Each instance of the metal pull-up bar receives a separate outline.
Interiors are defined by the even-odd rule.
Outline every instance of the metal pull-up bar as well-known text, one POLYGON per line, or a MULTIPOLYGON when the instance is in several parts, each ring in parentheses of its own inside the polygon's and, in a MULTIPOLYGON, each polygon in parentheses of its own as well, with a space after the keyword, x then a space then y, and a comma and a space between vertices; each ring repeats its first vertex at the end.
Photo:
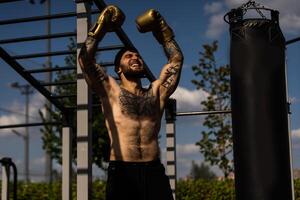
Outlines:
POLYGON ((287 41, 286 42, 285 44, 287 45, 300 41, 300 37, 298 37, 287 41))
POLYGON ((5 157, 1 159, 0 158, 0 163, 2 166, 2 184, 1 199, 4 200, 9 200, 10 198, 9 191, 10 173, 10 167, 12 167, 13 171, 13 200, 17 200, 17 169, 15 164, 12 160, 11 158, 5 157))

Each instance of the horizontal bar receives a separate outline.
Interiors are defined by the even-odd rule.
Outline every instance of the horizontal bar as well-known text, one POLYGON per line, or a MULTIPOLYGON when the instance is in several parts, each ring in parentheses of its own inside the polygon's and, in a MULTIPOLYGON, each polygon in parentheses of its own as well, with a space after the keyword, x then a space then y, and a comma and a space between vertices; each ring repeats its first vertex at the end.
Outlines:
MULTIPOLYGON (((29 22, 39 21, 53 19, 58 19, 62 18, 73 17, 78 16, 76 15, 81 13, 71 12, 67 12, 69 13, 62 13, 50 15, 37 16, 25 18, 21 18, 5 20, 0 21, 0 25, 4 25, 20 23, 29 22)), ((100 13, 99 10, 95 10, 91 11, 91 15, 92 14, 100 13)))
MULTIPOLYGON (((77 106, 68 106, 65 108, 70 109, 77 109, 77 106)), ((101 104, 93 104, 92 107, 97 108, 101 106, 101 104)))
POLYGON ((51 99, 51 93, 46 89, 40 85, 39 81, 38 81, 30 74, 23 71, 26 70, 1 47, 0 48, 0 57, 9 65, 21 76, 36 89, 47 99, 61 111, 64 113, 68 113, 67 112, 64 108, 64 107, 60 102, 55 100, 56 99, 51 99))
POLYGON ((284 44, 288 45, 294 43, 298 41, 300 41, 300 37, 299 37, 286 41, 286 43, 284 44))
POLYGON ((35 69, 29 70, 25 70, 25 72, 32 73, 36 73, 51 72, 56 71, 71 70, 76 70, 76 67, 53 67, 51 68, 45 68, 35 69))
MULTIPOLYGON (((25 70, 25 72, 32 73, 37 73, 52 72, 57 71, 72 70, 76 70, 76 67, 71 67, 71 66, 69 67, 59 67, 45 68, 33 69, 29 70, 25 70)), ((102 62, 104 63, 100 63, 98 64, 102 66, 103 67, 114 66, 114 63, 112 62, 102 62)))
POLYGON ((39 122, 37 123, 27 123, 21 124, 5 125, 1 125, 0 128, 1 129, 18 128, 23 127, 37 126, 52 125, 60 125, 63 123, 59 122, 50 122, 42 123, 44 122, 39 122))
POLYGON ((61 82, 57 82, 43 83, 43 82, 39 84, 42 86, 47 86, 62 85, 66 85, 75 84, 78 82, 76 81, 59 81, 61 82))
POLYGON ((102 62, 98 64, 103 67, 107 67, 114 66, 114 62, 102 62))
MULTIPOLYGON (((38 53, 22 55, 12 56, 13 59, 25 59, 41 57, 54 56, 64 55, 75 54, 77 53, 77 50, 64 50, 62 51, 50 52, 38 53)), ((104 51, 117 50, 122 48, 124 46, 122 45, 110 45, 112 46, 102 47, 98 48, 97 51, 104 51)))
POLYGON ((65 55, 74 54, 75 51, 65 50, 63 51, 47 52, 42 53, 38 53, 30 54, 22 55, 12 56, 13 59, 23 59, 36 58, 41 57, 54 56, 65 55))
POLYGON ((56 38, 69 37, 76 36, 76 32, 66 32, 64 33, 59 33, 43 35, 33 36, 27 37, 15 38, 0 40, 0 44, 16 43, 19 42, 33 41, 37 40, 50 39, 56 38))
POLYGON ((0 4, 3 3, 10 3, 20 1, 25 1, 23 0, 1 0, 0 3, 0 4))
POLYGON ((53 96, 51 97, 57 99, 68 98, 74 98, 78 95, 74 94, 70 94, 72 95, 61 95, 57 96, 53 96))
POLYGON ((178 112, 177 111, 176 116, 186 116, 199 115, 203 115, 218 114, 224 114, 231 113, 231 110, 224 110, 222 111, 201 111, 185 112, 178 112))

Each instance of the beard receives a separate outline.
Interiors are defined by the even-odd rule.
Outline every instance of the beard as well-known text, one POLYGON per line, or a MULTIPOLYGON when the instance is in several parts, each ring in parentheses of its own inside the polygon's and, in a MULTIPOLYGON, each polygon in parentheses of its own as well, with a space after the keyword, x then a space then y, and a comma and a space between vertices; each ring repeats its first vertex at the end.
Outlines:
POLYGON ((141 63, 137 60, 131 60, 129 61, 127 66, 123 66, 123 73, 125 77, 132 78, 143 78, 145 74, 145 70, 142 64, 143 63, 141 63), (136 64, 137 64, 138 66, 137 68, 132 66, 136 64))
POLYGON ((132 78, 143 78, 145 74, 145 70, 144 69, 142 70, 137 70, 139 71, 135 70, 129 69, 123 72, 123 73, 125 77, 132 78))

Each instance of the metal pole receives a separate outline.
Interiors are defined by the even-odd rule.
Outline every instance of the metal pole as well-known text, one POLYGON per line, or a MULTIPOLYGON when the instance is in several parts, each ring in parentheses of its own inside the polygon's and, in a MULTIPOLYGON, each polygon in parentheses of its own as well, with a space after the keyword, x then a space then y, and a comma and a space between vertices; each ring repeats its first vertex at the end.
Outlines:
MULTIPOLYGON (((66 13, 62 13, 51 15, 41 16, 37 16, 25 18, 10 19, 6 20, 2 20, 0 21, 0 25, 16 24, 18 23, 31 22, 44 20, 51 19, 57 19, 69 17, 73 17, 77 16, 77 13, 75 12, 70 12, 66 13)), ((95 14, 99 13, 99 10, 95 10, 91 11, 91 14, 95 14)), ((2 0, 0 2, 1 3, 2 0)))
MULTIPOLYGON (((25 162, 24 175, 25 173, 25 180, 28 184, 29 180, 29 128, 27 125, 25 128, 25 162)), ((24 91, 26 101, 25 104, 25 123, 28 124, 29 122, 29 95, 31 91, 30 90, 30 85, 25 85, 25 93, 24 91)))
MULTIPOLYGON (((26 141, 26 137, 24 135, 17 131, 13 129, 12 132, 23 139, 24 141, 24 163, 26 163, 26 144, 25 146, 26 141)), ((16 176, 16 172, 14 172, 15 177, 16 176)), ((13 183, 16 184, 18 183, 13 183)))
POLYGON ((231 110, 221 110, 219 111, 196 111, 182 112, 178 112, 177 111, 176 116, 185 116, 200 115, 204 115, 219 114, 230 114, 231 112, 231 110))
POLYGON ((70 127, 64 126, 62 130, 62 177, 62 199, 65 200, 71 200, 72 196, 72 181, 71 177, 72 169, 72 130, 70 127))
POLYGON ((298 37, 287 41, 286 42, 285 44, 287 45, 300 41, 300 37, 298 37))
MULTIPOLYGON (((288 89, 288 85, 287 68, 287 58, 285 58, 285 82, 286 96, 286 100, 288 108, 288 127, 288 140, 290 148, 292 146, 291 139, 291 116, 290 105, 288 89)), ((292 154, 292 150, 293 149, 289 148, 290 167, 291 177, 290 182, 292 189, 291 187, 292 193, 292 200, 295 200, 295 193, 293 181, 293 163, 292 154)))
MULTIPOLYGON (((32 90, 30 85, 29 84, 21 85, 20 86, 18 82, 14 82, 16 83, 12 83, 11 86, 12 88, 16 88, 20 90, 22 95, 25 95, 25 125, 26 123, 25 129, 24 140, 25 142, 24 147, 24 159, 25 161, 24 166, 25 164, 24 169, 25 180, 28 184, 29 180, 29 126, 27 126, 29 123, 29 95, 33 93, 33 90, 32 90)), ((5 128, 7 126, 0 126, 1 128, 5 128)))
MULTIPOLYGON (((91 132, 92 110, 92 94, 86 82, 83 77, 81 69, 77 61, 77 121, 77 187, 77 200, 87 200, 91 199, 92 195, 92 143, 91 132)), ((83 14, 77 15, 77 44, 83 44, 87 36, 88 30, 90 26, 91 21, 91 17, 90 13, 91 9, 91 6, 89 2, 82 2, 77 4, 77 12, 83 14)), ((79 55, 80 49, 80 45, 77 45, 77 56, 79 55)))
MULTIPOLYGON (((53 56, 68 55, 72 54, 76 54, 76 49, 75 51, 71 50, 64 50, 60 51, 56 51, 48 53, 48 52, 37 53, 22 55, 11 56, 11 58, 15 59, 25 59, 41 57, 53 56)), ((125 46, 123 45, 112 45, 108 46, 105 46, 97 49, 97 51, 103 51, 118 50, 125 46)))
POLYGON ((174 200, 175 200, 176 196, 176 176, 177 178, 176 169, 176 138, 175 131, 176 111, 176 100, 174 99, 169 99, 166 104, 165 109, 166 129, 166 138, 167 142, 166 146, 167 152, 167 172, 169 179, 172 192, 174 200))
POLYGON ((31 123, 25 124, 27 123, 19 124, 5 125, 1 125, 0 128, 1 129, 18 128, 23 127, 38 126, 50 125, 57 126, 61 125, 61 122, 49 122, 45 123, 41 122, 36 122, 38 123, 31 123))
POLYGON ((17 168, 14 162, 12 162, 11 161, 10 166, 12 166, 14 176, 13 177, 13 199, 15 200, 19 199, 17 197, 17 184, 18 186, 17 180, 18 182, 17 168))
MULTIPOLYGON (((52 181, 52 161, 51 156, 46 149, 45 154, 45 178, 46 182, 51 183, 52 181)), ((52 105, 50 101, 46 100, 46 107, 48 107, 48 109, 46 109, 46 119, 47 121, 51 121, 52 119, 51 115, 52 105)), ((45 21, 47 22, 46 31, 47 35, 50 35, 51 33, 51 20, 49 19, 45 21)), ((52 1, 48 0, 46 2, 46 7, 47 15, 50 15, 51 13, 51 2, 52 1)), ((47 59, 46 64, 46 68, 48 69, 52 69, 51 56, 48 56, 47 59)), ((46 82, 51 83, 52 81, 52 73, 50 70, 46 75, 46 82)), ((51 51, 51 39, 47 39, 47 52, 50 53, 51 51)), ((52 92, 52 88, 50 84, 47 88, 50 93, 52 92)))
POLYGON ((16 166, 14 162, 12 162, 12 159, 8 157, 4 157, 0 160, 0 164, 2 165, 2 184, 1 199, 4 200, 9 200, 10 198, 9 194, 10 190, 9 184, 10 180, 10 167, 14 168, 13 169, 13 200, 17 200, 17 170, 16 166))
POLYGON ((7 163, 2 163, 2 180, 1 195, 1 199, 4 200, 8 200, 9 198, 9 175, 10 177, 9 165, 5 164, 7 163))

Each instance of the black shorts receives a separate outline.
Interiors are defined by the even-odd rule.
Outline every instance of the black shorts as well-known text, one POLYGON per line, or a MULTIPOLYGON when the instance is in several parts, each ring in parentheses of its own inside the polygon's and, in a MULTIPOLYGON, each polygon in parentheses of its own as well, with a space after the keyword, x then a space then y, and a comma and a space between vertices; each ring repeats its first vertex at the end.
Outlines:
POLYGON ((169 180, 165 173, 165 168, 158 159, 157 161, 145 162, 132 162, 114 161, 110 161, 108 169, 108 177, 106 189, 106 200, 173 200, 172 192, 170 187, 169 180))

